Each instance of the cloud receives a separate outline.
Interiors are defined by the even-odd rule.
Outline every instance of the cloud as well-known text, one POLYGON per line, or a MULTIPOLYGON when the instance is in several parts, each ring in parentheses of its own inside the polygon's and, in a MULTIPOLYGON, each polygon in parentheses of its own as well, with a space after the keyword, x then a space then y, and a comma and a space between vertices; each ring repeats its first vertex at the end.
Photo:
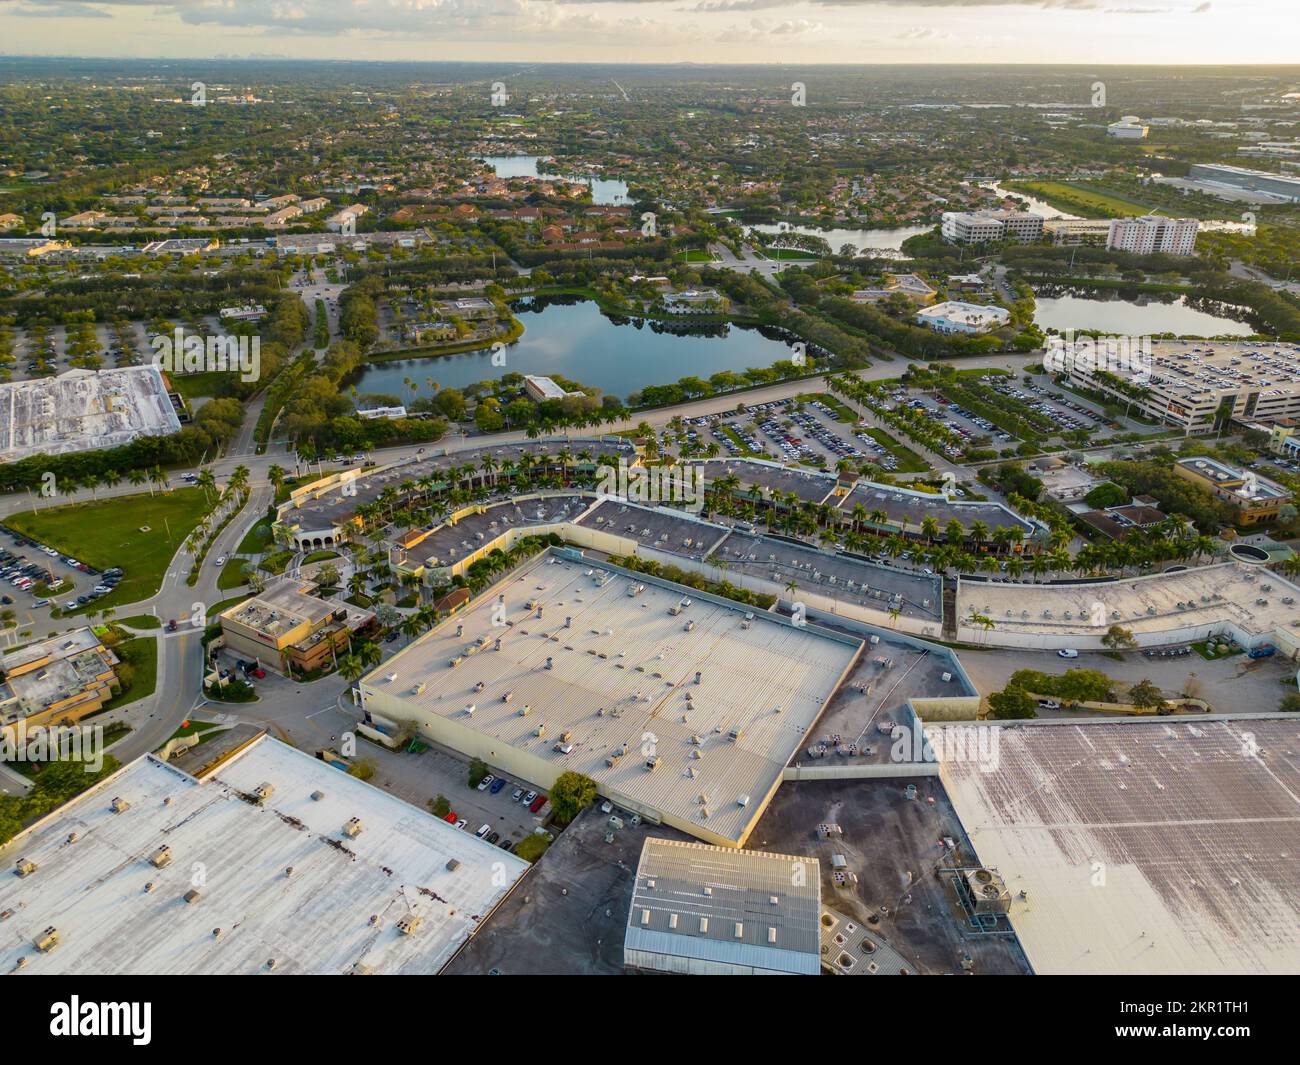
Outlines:
POLYGON ((67 2, 52 6, 39 0, 32 0, 17 6, 3 8, 4 14, 21 17, 76 18, 87 18, 106 19, 112 17, 109 13, 83 3, 75 2, 67 2))

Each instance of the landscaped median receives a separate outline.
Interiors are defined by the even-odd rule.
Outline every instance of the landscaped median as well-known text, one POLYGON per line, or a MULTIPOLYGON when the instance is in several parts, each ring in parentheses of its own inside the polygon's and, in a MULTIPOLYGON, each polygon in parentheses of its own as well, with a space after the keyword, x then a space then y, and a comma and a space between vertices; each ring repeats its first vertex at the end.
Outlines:
POLYGON ((65 612, 75 614, 148 599, 158 592, 168 567, 177 551, 212 507, 202 488, 185 487, 163 491, 48 507, 13 515, 5 521, 9 527, 36 541, 102 570, 120 566, 124 577, 114 590, 94 601, 65 612))

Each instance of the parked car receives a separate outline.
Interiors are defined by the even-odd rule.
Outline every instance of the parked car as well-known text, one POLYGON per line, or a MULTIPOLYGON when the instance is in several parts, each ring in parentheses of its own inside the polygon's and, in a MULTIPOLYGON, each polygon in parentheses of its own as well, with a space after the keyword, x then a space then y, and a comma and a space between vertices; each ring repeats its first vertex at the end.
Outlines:
POLYGON ((263 679, 267 676, 265 670, 260 667, 256 667, 248 671, 248 676, 258 679, 263 679))
POLYGON ((520 801, 526 806, 531 804, 536 799, 537 795, 536 791, 528 791, 520 801))
POLYGON ((1272 646, 1261 646, 1248 651, 1248 657, 1252 659, 1259 659, 1272 656, 1276 653, 1276 648, 1272 646))
POLYGON ((547 795, 538 795, 529 805, 530 812, 537 813, 544 806, 547 801, 547 795))
POLYGON ((1055 710, 1062 708, 1060 702, 1050 699, 1040 699, 1037 705, 1041 708, 1055 710))
POLYGON ((523 789, 517 787, 512 794, 512 800, 517 802, 523 797, 524 793, 523 789))
POLYGON ((492 844, 498 843, 500 836, 498 832, 492 831, 485 838, 487 843, 492 844))
POLYGON ((467 819, 459 818, 453 823, 457 829, 467 829, 467 819))
POLYGON ((491 830, 491 825, 485 823, 476 831, 475 835, 481 839, 487 836, 487 835, 491 830))
POLYGON ((502 790, 506 783, 505 778, 498 778, 493 781, 490 790, 490 794, 496 794, 502 790))
POLYGON ((488 789, 494 782, 495 778, 490 774, 488 774, 477 784, 477 790, 482 791, 488 789))

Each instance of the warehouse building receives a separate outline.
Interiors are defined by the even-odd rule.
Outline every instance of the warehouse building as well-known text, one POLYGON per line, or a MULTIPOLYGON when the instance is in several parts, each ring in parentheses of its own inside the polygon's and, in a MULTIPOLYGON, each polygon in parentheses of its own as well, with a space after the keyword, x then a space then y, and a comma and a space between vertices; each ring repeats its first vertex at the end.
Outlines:
MULTIPOLYGON (((1300 970, 1300 872, 1294 857, 1300 850, 1300 774, 1296 757, 1297 729, 1294 718, 1253 716, 1248 719, 1159 719, 1042 721, 997 725, 997 767, 970 757, 940 757, 940 778, 978 854, 979 868, 955 871, 980 890, 972 908, 988 924, 1006 914, 1035 974, 1105 975, 1294 974, 1300 970)), ((942 737, 952 726, 937 725, 931 742, 937 752, 966 750, 942 737)))
POLYGON ((636 874, 624 944, 624 963, 630 968, 691 975, 818 975, 820 967, 820 864, 817 859, 725 848, 651 837, 645 842, 636 874))
POLYGON ((602 794, 624 808, 719 846, 742 846, 782 779, 782 771, 862 652, 862 641, 584 557, 573 549, 550 550, 364 677, 358 686, 366 717, 385 725, 414 721, 425 736, 518 779, 548 790, 563 771, 574 770, 595 780, 602 794))
POLYGON ((18 874, 0 877, 0 971, 58 975, 319 974, 436 974, 482 924, 529 867, 525 861, 346 773, 263 734, 235 750, 199 779, 150 755, 130 763, 21 834, 0 851, 0 860, 18 874))
POLYGON ((53 636, 7 652, 0 660, 0 733, 26 727, 72 724, 103 707, 121 687, 115 669, 120 660, 88 626, 53 636))

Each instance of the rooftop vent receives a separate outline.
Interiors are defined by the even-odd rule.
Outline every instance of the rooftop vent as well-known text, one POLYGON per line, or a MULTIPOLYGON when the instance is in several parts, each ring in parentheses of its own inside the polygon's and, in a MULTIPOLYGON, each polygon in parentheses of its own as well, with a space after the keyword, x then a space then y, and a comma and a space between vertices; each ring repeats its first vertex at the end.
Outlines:
POLYGON ((172 860, 173 855, 171 849, 168 845, 163 845, 151 856, 150 860, 153 865, 158 868, 162 868, 169 864, 172 860))
POLYGON ((345 825, 343 829, 344 834, 350 838, 355 838, 362 830, 362 824, 359 818, 353 816, 345 825))
POLYGON ((110 808, 114 813, 124 812, 130 807, 130 803, 120 797, 116 797, 111 801, 110 808))

